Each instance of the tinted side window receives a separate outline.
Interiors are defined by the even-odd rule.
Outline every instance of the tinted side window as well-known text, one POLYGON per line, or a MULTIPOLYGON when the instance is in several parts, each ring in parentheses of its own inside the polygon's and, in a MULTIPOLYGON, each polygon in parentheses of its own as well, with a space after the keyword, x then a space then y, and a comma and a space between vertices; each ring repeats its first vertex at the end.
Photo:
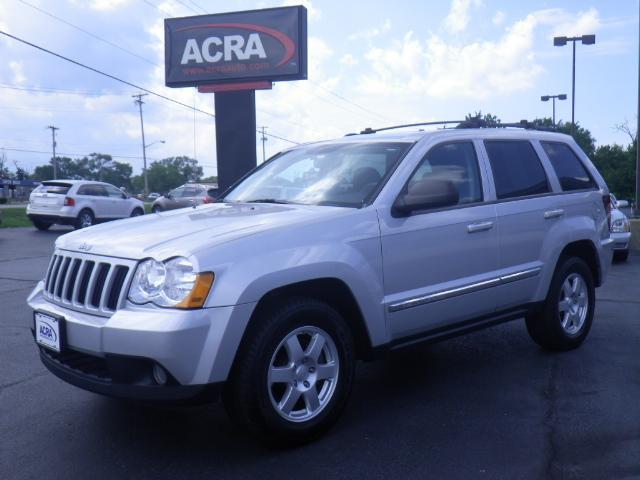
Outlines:
POLYGON ((563 191, 579 190, 584 189, 597 188, 595 183, 578 157, 568 145, 557 142, 540 142, 549 158, 561 185, 563 191))
POLYGON ((496 141, 492 140, 484 142, 489 157, 498 199, 502 199, 541 194, 546 193, 550 191, 546 175, 541 163, 533 147, 529 141, 496 141))
POLYGON ((436 146, 429 151, 409 181, 408 186, 408 192, 419 187, 419 182, 437 180, 451 182, 458 193, 458 204, 474 203, 482 201, 482 190, 477 157, 472 142, 455 142, 447 143, 436 146))
POLYGON ((102 186, 89 184, 87 185, 83 185, 79 187, 78 191, 78 195, 97 196, 106 196, 106 192, 102 186))
POLYGON ((122 199, 123 197, 123 192, 119 189, 115 187, 111 186, 105 186, 106 189, 109 197, 113 198, 122 199))

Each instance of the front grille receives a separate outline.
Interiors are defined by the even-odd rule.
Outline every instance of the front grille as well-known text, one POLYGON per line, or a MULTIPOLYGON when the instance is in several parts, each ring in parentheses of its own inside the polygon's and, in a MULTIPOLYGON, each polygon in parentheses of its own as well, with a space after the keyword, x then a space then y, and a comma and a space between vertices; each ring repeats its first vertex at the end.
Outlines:
POLYGON ((45 279, 44 294, 45 298, 53 303, 76 310, 88 312, 105 316, 109 316, 122 306, 125 300, 129 282, 134 270, 136 261, 63 251, 57 251, 51 261, 45 279))

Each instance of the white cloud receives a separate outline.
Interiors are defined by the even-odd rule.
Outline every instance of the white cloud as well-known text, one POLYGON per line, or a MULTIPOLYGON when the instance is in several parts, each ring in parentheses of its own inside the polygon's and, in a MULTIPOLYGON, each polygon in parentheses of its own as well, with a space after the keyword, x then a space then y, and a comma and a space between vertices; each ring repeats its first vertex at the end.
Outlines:
POLYGON ((125 5, 129 0, 92 0, 90 3, 90 7, 95 10, 104 11, 108 11, 116 9, 121 7, 125 5))
POLYGON ((321 10, 313 6, 312 0, 284 0, 282 3, 283 6, 294 6, 301 5, 306 7, 309 20, 317 20, 321 19, 322 15, 321 10))
POLYGON ((505 20, 506 16, 504 12, 500 10, 497 10, 492 20, 493 24, 498 26, 503 24, 505 20))
MULTIPOLYGON (((507 27, 502 37, 494 41, 478 41, 463 43, 435 34, 427 38, 420 38, 410 31, 401 39, 396 39, 382 47, 373 47, 365 55, 373 71, 365 72, 359 79, 358 88, 365 93, 373 95, 419 95, 442 99, 463 97, 483 99, 493 96, 501 96, 532 88, 544 69, 535 56, 536 32, 543 27, 545 32, 562 32, 570 35, 574 32, 593 33, 600 27, 599 12, 594 8, 574 14, 562 9, 551 9, 535 11, 507 27)), ((469 2, 454 0, 452 4, 452 13, 444 22, 452 27, 450 18, 455 10, 458 21, 468 14, 469 2)), ((458 30, 463 29, 467 20, 457 23, 458 30)))
POLYGON ((358 64, 358 61, 352 54, 348 53, 341 57, 340 62, 341 64, 349 66, 353 66, 358 64))
POLYGON ((452 0, 449 13, 444 21, 444 25, 447 30, 452 33, 459 33, 465 30, 470 20, 470 13, 469 11, 472 5, 477 7, 482 5, 482 0, 452 0))
POLYGON ((556 21, 560 20, 555 26, 553 33, 553 36, 574 36, 594 33, 599 30, 601 26, 601 22, 599 12, 593 7, 588 10, 579 13, 577 17, 566 12, 560 12, 556 18, 556 21))
POLYGON ((397 40, 385 48, 373 48, 365 55, 374 68, 373 74, 360 77, 360 88, 371 94, 389 93, 422 94, 442 98, 464 96, 478 98, 485 98, 495 93, 502 95, 531 87, 543 69, 535 63, 533 54, 534 30, 537 24, 536 16, 530 15, 523 20, 514 23, 498 41, 486 41, 460 45, 447 43, 444 39, 435 34, 424 40, 417 39, 412 32, 408 32, 402 40, 397 40))
POLYGON ((362 30, 348 36, 348 40, 353 40, 364 39, 369 40, 387 32, 391 30, 391 19, 385 19, 384 23, 379 27, 375 27, 370 29, 362 30))
POLYGON ((24 73, 23 62, 17 61, 10 61, 9 66, 13 76, 13 82, 17 84, 24 84, 27 79, 24 73))

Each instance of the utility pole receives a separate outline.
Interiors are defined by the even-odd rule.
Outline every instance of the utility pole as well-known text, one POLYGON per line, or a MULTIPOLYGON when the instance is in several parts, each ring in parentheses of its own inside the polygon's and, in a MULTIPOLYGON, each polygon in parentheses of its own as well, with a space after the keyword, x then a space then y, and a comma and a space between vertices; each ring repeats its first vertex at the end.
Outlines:
POLYGON ((60 129, 57 127, 53 126, 49 126, 46 128, 51 129, 52 139, 53 162, 53 180, 57 179, 57 167, 56 148, 56 144, 55 131, 60 129))
MULTIPOLYGON (((639 51, 638 76, 638 115, 636 121, 637 126, 636 133, 636 183, 635 202, 635 206, 634 211, 636 216, 639 216, 640 202, 640 134, 640 66, 640 49, 639 51)), ((639 23, 640 21, 640 9, 639 11, 639 23)), ((639 31, 639 43, 640 41, 640 29, 639 31)))
POLYGON ((262 145, 263 163, 264 163, 266 158, 265 155, 265 143, 268 139, 265 134, 266 126, 262 126, 261 128, 261 132, 262 136, 261 137, 262 145))
POLYGON ((136 99, 133 102, 139 106, 142 139, 143 161, 144 192, 145 201, 149 193, 148 184, 147 170, 146 149, 143 118, 142 107, 143 103, 142 97, 148 95, 145 93, 136 94, 131 96, 136 99))

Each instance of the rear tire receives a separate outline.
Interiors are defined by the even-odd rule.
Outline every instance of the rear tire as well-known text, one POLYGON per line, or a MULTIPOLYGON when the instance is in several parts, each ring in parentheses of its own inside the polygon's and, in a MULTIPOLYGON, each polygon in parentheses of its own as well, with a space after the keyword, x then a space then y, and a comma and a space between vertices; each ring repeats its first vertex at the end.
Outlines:
POLYGON ((629 254, 629 250, 622 250, 618 251, 614 251, 613 258, 614 262, 626 262, 628 259, 629 254))
POLYGON ((39 230, 44 231, 48 230, 52 224, 50 223, 39 220, 33 219, 32 222, 35 227, 39 230))
POLYGON ((152 209, 152 213, 159 213, 163 211, 161 207, 157 206, 154 206, 152 209))
POLYGON ((582 258, 570 257, 561 260, 557 267, 552 280, 546 300, 541 310, 529 315, 525 318, 527 329, 532 339, 542 347, 549 350, 569 350, 579 347, 586 338, 592 325, 595 305, 595 290, 593 276, 589 267, 582 258))
POLYGON ((87 209, 83 209, 78 215, 76 219, 75 225, 75 229, 79 229, 86 228, 92 226, 95 222, 95 218, 92 212, 87 209))
POLYGON ((226 409, 235 421, 270 443, 289 446, 305 443, 319 436, 336 422, 346 405, 353 385, 356 359, 351 331, 339 313, 327 304, 313 299, 299 297, 288 300, 279 306, 261 313, 259 319, 246 333, 223 397, 226 409))

